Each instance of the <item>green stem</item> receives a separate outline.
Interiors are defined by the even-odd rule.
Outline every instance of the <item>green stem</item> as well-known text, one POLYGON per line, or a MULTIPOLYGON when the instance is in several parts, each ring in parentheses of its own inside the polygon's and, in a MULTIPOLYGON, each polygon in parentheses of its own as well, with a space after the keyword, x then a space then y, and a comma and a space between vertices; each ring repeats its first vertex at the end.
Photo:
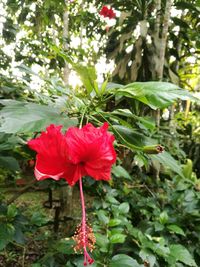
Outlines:
POLYGON ((83 121, 87 108, 87 106, 85 106, 82 116, 80 121, 79 128, 79 129, 82 128, 83 121))

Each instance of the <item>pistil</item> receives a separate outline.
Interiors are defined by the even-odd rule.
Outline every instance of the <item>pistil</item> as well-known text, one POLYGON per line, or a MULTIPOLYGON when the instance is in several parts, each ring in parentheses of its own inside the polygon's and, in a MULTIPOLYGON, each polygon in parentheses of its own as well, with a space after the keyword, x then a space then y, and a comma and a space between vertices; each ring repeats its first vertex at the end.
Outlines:
POLYGON ((92 264, 94 261, 90 256, 87 250, 87 247, 91 252, 94 248, 94 245, 96 241, 92 228, 86 223, 86 219, 85 204, 83 191, 82 184, 82 180, 80 177, 79 182, 80 194, 82 210, 82 219, 81 223, 77 228, 75 234, 73 238, 76 243, 76 244, 74 247, 75 252, 79 251, 83 251, 84 255, 84 266, 86 266, 92 264))

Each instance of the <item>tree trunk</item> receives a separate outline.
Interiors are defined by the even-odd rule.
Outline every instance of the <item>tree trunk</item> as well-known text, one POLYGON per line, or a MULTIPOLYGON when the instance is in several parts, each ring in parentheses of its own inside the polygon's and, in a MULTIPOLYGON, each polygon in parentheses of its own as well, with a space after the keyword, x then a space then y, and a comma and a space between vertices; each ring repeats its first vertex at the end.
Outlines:
MULTIPOLYGON (((73 188, 70 186, 66 187, 61 187, 60 189, 60 193, 61 209, 63 216, 68 218, 72 218, 73 213, 72 215, 73 207, 72 209, 73 197, 73 188)), ((65 51, 67 51, 69 47, 68 41, 69 37, 69 4, 70 4, 68 0, 66 0, 65 3, 65 10, 63 16, 63 47, 65 51)), ((70 70, 68 63, 66 62, 64 67, 63 74, 63 80, 66 86, 67 86, 69 82, 69 78, 70 70)))
MULTIPOLYGON (((65 10, 63 16, 63 47, 65 51, 67 51, 69 47, 68 41, 69 37, 69 9, 68 5, 70 4, 68 0, 66 0, 65 3, 65 10)), ((69 80, 69 76, 70 72, 69 66, 67 62, 65 62, 65 64, 63 74, 63 78, 65 85, 68 85, 69 80)))
POLYGON ((168 0, 166 1, 166 5, 164 11, 163 20, 161 17, 161 2, 162 1, 158 0, 156 2, 156 18, 154 27, 154 31, 153 31, 151 36, 152 38, 152 44, 148 47, 149 53, 149 58, 150 68, 152 75, 153 80, 157 80, 161 81, 163 80, 163 76, 165 59, 165 54, 167 43, 167 37, 170 19, 170 12, 172 4, 172 0, 168 0))
MULTIPOLYGON (((152 75, 152 79, 158 81, 162 81, 164 72, 165 55, 167 44, 167 36, 169 27, 170 19, 170 13, 172 4, 172 0, 166 0, 166 4, 163 13, 163 17, 162 19, 161 0, 156 0, 156 7, 155 5, 156 11, 156 18, 154 27, 154 31, 152 33, 152 43, 150 47, 149 45, 149 58, 150 68, 152 75)), ((156 124, 159 129, 160 126, 160 120, 161 114, 160 109, 158 109, 155 114, 156 118, 156 124)), ((159 178, 159 170, 157 169, 156 177, 159 178)))

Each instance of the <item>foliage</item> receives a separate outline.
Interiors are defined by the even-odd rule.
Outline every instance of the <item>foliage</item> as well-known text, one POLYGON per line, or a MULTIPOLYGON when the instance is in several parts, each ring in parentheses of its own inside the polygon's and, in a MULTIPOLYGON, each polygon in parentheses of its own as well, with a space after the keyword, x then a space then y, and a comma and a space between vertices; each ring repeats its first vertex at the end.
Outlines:
MULTIPOLYGON (((106 120, 109 124, 109 129, 116 137, 115 147, 118 155, 118 160, 112 171, 112 180, 108 183, 92 181, 88 176, 84 181, 88 202, 88 219, 91 223, 96 237, 96 249, 92 252, 96 262, 91 266, 102 266, 109 267, 128 266, 167 267, 200 266, 200 244, 199 210, 200 206, 199 135, 199 102, 195 93, 199 91, 198 67, 199 37, 197 33, 199 20, 199 1, 174 1, 173 9, 180 11, 178 15, 171 15, 163 64, 163 77, 158 72, 161 63, 159 39, 163 32, 167 1, 108 1, 116 11, 121 11, 114 24, 109 29, 98 13, 104 3, 100 1, 58 1, 12 1, 3 2, 6 14, 4 19, 0 66, 2 72, 0 90, 1 95, 0 136, 0 179, 2 190, 0 201, 0 246, 1 254, 10 265, 9 256, 15 258, 13 262, 17 264, 17 255, 19 246, 26 254, 32 240, 38 244, 40 252, 37 258, 31 261, 32 267, 55 266, 82 267, 82 255, 74 253, 72 236, 77 220, 77 206, 73 208, 72 216, 63 215, 63 191, 69 190, 64 182, 44 181, 37 187, 28 179, 33 179, 33 169, 27 162, 35 156, 26 146, 26 141, 42 131, 51 123, 62 124, 64 129, 83 123, 91 122, 96 126, 101 126, 106 120), (48 190, 49 198, 44 206, 51 209, 48 215, 13 203, 17 198, 29 190, 48 190), (116 68, 112 76, 100 83, 94 65, 105 51, 108 59, 114 58, 116 68), (73 88, 62 81, 62 70, 67 66, 80 77, 82 84, 73 88), (69 27, 67 36, 62 36, 65 15, 69 16, 69 27), (6 190, 10 182, 18 195, 11 199, 6 190), (14 46, 13 55, 8 55, 5 48, 6 44, 14 46), (74 48, 72 39, 81 36, 80 44, 74 48), (165 147, 165 151, 158 155, 161 145, 165 147), (98 55, 93 46, 98 41, 98 55), (140 25, 139 37, 134 29, 140 25), (194 56, 195 64, 189 61, 190 56, 194 56), (33 70, 36 65, 40 69, 37 73, 33 70), (156 5, 162 2, 159 11, 156 5), (18 65, 15 69, 12 64, 18 65)), ((23 266, 25 256, 21 261, 23 266)))
MULTIPOLYGON (((143 266, 145 263, 148 266, 198 266, 200 259, 199 246, 198 248, 199 238, 199 191, 191 181, 177 176, 173 180, 166 180, 166 183, 161 182, 153 183, 154 178, 148 175, 144 176, 141 172, 130 179, 125 176, 121 175, 119 180, 117 171, 113 171, 114 179, 111 185, 102 183, 92 192, 95 198, 93 202, 91 216, 94 215, 93 226, 96 238, 96 248, 93 253, 95 260, 94 266, 111 266, 116 267, 123 263, 126 266, 143 266), (124 178, 124 183, 121 182, 124 178)), ((49 247, 46 256, 40 262, 46 266, 51 266, 53 262, 59 266, 63 266, 67 262, 67 266, 79 266, 80 256, 75 256, 71 246, 74 242, 67 240, 61 240, 49 247), (65 255, 63 259, 59 256, 65 255), (48 258, 51 254, 51 260, 48 258)), ((85 184, 90 192, 90 187, 94 185, 94 180, 85 184)))
MULTIPOLYGON (((154 102, 154 107, 159 108, 170 104, 172 100, 185 96, 178 87, 165 83, 157 83, 137 83, 124 86, 117 84, 108 84, 102 91, 102 86, 91 91, 90 87, 83 92, 78 104, 73 106, 73 111, 63 103, 55 113, 49 101, 49 106, 25 101, 4 100, 0 101, 4 106, 2 110, 2 120, 7 122, 2 124, 2 131, 6 134, 19 134, 24 138, 32 132, 38 132, 57 117, 61 123, 66 123, 65 128, 69 125, 74 125, 74 116, 99 124, 105 120, 109 122, 110 128, 116 135, 119 158, 118 164, 113 170, 114 180, 108 185, 102 183, 94 186, 91 181, 86 186, 90 195, 96 192, 98 196, 94 202, 91 214, 94 218, 93 223, 97 249, 93 252, 96 266, 101 265, 114 267, 123 262, 128 266, 141 266, 145 263, 151 266, 175 266, 179 264, 186 266, 199 266, 199 256, 198 243, 199 201, 199 180, 186 171, 188 167, 182 168, 172 156, 166 152, 160 155, 151 155, 154 147, 161 139, 151 115, 151 106, 154 102), (146 105, 149 116, 141 116, 135 112, 137 105, 146 105), (157 88, 167 88, 169 97, 165 100, 157 88), (151 171, 156 171, 161 167, 160 176, 151 175, 151 171), (67 115, 63 118, 61 112, 64 108, 67 115), (25 116, 19 124, 16 119, 25 116), (193 240, 192 245, 187 244, 187 240, 193 240), (152 93, 148 93, 152 85, 154 85, 152 93), (112 106, 109 105, 108 99, 112 99, 112 106), (91 193, 90 186, 96 189, 91 193), (143 100, 148 98, 148 104, 143 100), (127 108, 122 108, 125 102, 127 108), (162 96, 162 102, 154 99, 161 99, 162 96), (125 159, 122 154, 126 154, 125 159), (33 112, 37 106, 37 110, 33 112)), ((79 266, 79 257, 75 256, 70 244, 71 241, 58 240, 56 244, 49 245, 46 249, 46 253, 37 263, 46 266, 67 264, 67 266, 79 266)), ((32 215, 32 221, 37 227, 41 227, 43 223, 38 222, 37 215, 32 215)), ((5 247, 7 243, 15 241, 14 233, 14 229, 10 236, 3 245, 5 247)), ((75 103, 78 97, 78 93, 73 95, 71 101, 75 103)), ((8 228, 2 227, 2 233, 8 235, 8 228)), ((78 75, 84 75, 83 68, 78 75)), ((186 97, 192 97, 188 92, 186 97)), ((26 232, 22 227, 21 232, 26 232)))
POLYGON ((13 204, 11 204, 7 206, 5 204, 1 204, 0 208, 1 210, 1 224, 0 222, 1 228, 0 233, 1 239, 0 246, 0 250, 3 250, 8 244, 10 245, 14 245, 25 246, 26 240, 27 242, 27 237, 24 233, 29 232, 29 235, 31 235, 35 232, 38 226, 42 226, 46 224, 49 220, 40 212, 33 212, 29 218, 26 214, 22 214, 22 211, 13 204))

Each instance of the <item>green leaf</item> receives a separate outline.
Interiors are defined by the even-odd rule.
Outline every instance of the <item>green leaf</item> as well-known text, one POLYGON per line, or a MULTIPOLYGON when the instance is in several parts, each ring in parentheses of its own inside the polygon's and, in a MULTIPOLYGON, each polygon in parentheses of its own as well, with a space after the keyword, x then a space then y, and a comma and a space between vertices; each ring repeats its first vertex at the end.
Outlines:
POLYGON ((69 255, 74 253, 73 247, 74 243, 74 241, 72 239, 68 238, 60 240, 54 245, 54 249, 59 252, 63 254, 69 254, 69 255))
MULTIPOLYGON (((84 267, 83 261, 84 263, 84 257, 82 256, 83 257, 76 258, 76 259, 72 261, 74 265, 72 266, 80 267, 84 267)), ((93 264, 89 265, 89 267, 97 267, 97 265, 95 261, 93 264)), ((51 266, 53 267, 56 265, 51 266)), ((58 266, 57 264, 56 266, 58 266)))
POLYGON ((96 84, 94 82, 96 81, 97 77, 95 67, 91 66, 88 66, 80 65, 80 63, 78 64, 72 64, 73 69, 75 70, 80 77, 82 82, 86 89, 89 95, 90 94, 94 88, 97 94, 98 87, 94 85, 96 84))
POLYGON ((105 80, 101 85, 100 90, 100 94, 103 95, 106 89, 107 83, 108 85, 108 80, 105 80))
POLYGON ((140 242, 141 243, 143 248, 146 248, 151 250, 156 254, 160 256, 165 257, 170 253, 169 247, 168 247, 164 238, 160 237, 153 237, 149 235, 144 235, 140 230, 139 232, 136 228, 132 228, 131 230, 131 234, 137 238, 140 242))
POLYGON ((175 24, 181 27, 185 28, 185 30, 189 28, 190 28, 189 24, 185 21, 177 17, 172 17, 172 22, 173 20, 175 24))
POLYGON ((122 166, 118 165, 117 167, 115 164, 112 168, 112 173, 118 178, 124 178, 130 180, 132 180, 131 176, 129 174, 122 166))
POLYGON ((191 254, 190 253, 184 246, 180 245, 170 245, 170 255, 172 256, 177 260, 175 261, 179 261, 189 266, 196 267, 197 267, 197 266, 191 254))
POLYGON ((119 201, 115 198, 109 195, 107 195, 106 198, 107 201, 112 204, 119 204, 119 201))
POLYGON ((108 224, 108 226, 113 227, 118 225, 122 222, 121 221, 120 219, 111 219, 108 224))
POLYGON ((116 115, 118 115, 129 118, 135 118, 135 116, 138 117, 132 113, 129 109, 116 109, 112 112, 111 113, 111 114, 116 115))
POLYGON ((183 172, 184 176, 188 179, 191 179, 192 177, 193 164, 192 160, 188 159, 187 160, 187 161, 185 165, 183 167, 183 172))
POLYGON ((14 218, 18 213, 16 206, 13 204, 12 204, 8 206, 7 212, 7 216, 10 218, 14 218))
POLYGON ((164 229, 164 225, 158 222, 156 222, 155 221, 154 226, 156 233, 158 230, 158 232, 163 230, 164 229))
POLYGON ((155 128, 155 122, 152 118, 148 117, 141 117, 134 114, 128 109, 117 109, 110 113, 113 115, 118 115, 123 116, 128 118, 132 118, 137 121, 138 121, 138 126, 139 124, 140 128, 146 128, 144 129, 154 130, 155 128))
POLYGON ((25 244, 25 240, 26 242, 24 234, 22 230, 23 230, 22 227, 22 225, 18 224, 17 224, 15 226, 15 234, 13 238, 15 242, 21 244, 25 244))
POLYGON ((148 267, 153 267, 156 261, 156 257, 149 251, 151 250, 143 249, 142 249, 139 254, 139 255, 143 261, 145 261, 149 262, 150 266, 148 267))
POLYGON ((167 228, 172 232, 176 234, 180 234, 179 235, 185 236, 185 233, 184 232, 179 226, 175 225, 168 225, 167 228))
POLYGON ((60 110, 51 106, 48 106, 39 104, 13 101, 9 100, 10 101, 2 101, 0 102, 6 106, 1 110, 1 121, 2 121, 0 129, 1 132, 10 133, 16 133, 23 132, 21 133, 35 132, 43 130, 49 125, 53 123, 58 125, 60 124, 67 128, 71 126, 75 126, 77 124, 77 120, 68 118, 65 114, 61 114, 60 110))
POLYGON ((159 219, 160 223, 164 225, 165 224, 168 222, 169 218, 169 217, 166 211, 164 211, 160 214, 159 219))
POLYGON ((23 141, 17 136, 12 135, 3 133, 0 133, 0 151, 12 150, 13 148, 14 147, 15 147, 20 143, 23 141))
POLYGON ((106 87, 106 91, 107 89, 108 91, 112 89, 114 89, 123 88, 124 86, 120 84, 114 83, 109 82, 106 87))
POLYGON ((157 155, 149 155, 149 157, 158 161, 162 164, 164 168, 167 167, 173 171, 174 172, 178 174, 183 178, 185 178, 182 172, 182 168, 181 167, 178 163, 168 152, 165 151, 157 155))
POLYGON ((33 75, 39 77, 39 75, 30 68, 23 64, 20 65, 16 67, 21 71, 27 73, 25 74, 33 75))
POLYGON ((31 220, 30 219, 31 224, 38 226, 41 226, 46 224, 49 220, 43 213, 39 211, 35 211, 32 215, 31 220))
POLYGON ((138 133, 138 128, 137 130, 132 128, 128 128, 124 126, 118 125, 113 125, 113 128, 112 126, 114 133, 118 136, 121 141, 121 142, 125 144, 131 148, 135 149, 139 149, 139 148, 144 146, 145 144, 145 136, 142 134, 138 133))
POLYGON ((122 234, 115 234, 110 237, 110 242, 114 244, 115 243, 124 243, 126 238, 126 235, 122 234))
POLYGON ((12 171, 20 171, 20 167, 17 160, 13 157, 9 156, 0 156, 0 166, 6 169, 8 169, 12 171))
POLYGON ((74 266, 69 260, 66 265, 63 267, 74 267, 74 266))
MULTIPOLYGON (((196 6, 199 7, 200 7, 200 0, 196 0, 196 6)), ((198 10, 198 9, 197 8, 197 10, 198 10)))
POLYGON ((4 249, 9 242, 13 240, 15 232, 15 229, 13 225, 11 224, 4 224, 0 223, 0 250, 4 249))
POLYGON ((104 224, 108 224, 109 220, 109 218, 104 210, 99 210, 96 212, 99 220, 101 222, 104 224))
POLYGON ((155 120, 151 119, 153 118, 147 117, 137 117, 137 119, 139 122, 137 123, 140 128, 142 129, 146 129, 152 131, 155 129, 155 120))
POLYGON ((127 214, 129 211, 130 207, 128 202, 123 202, 125 203, 121 203, 119 206, 119 212, 122 214, 127 214))
POLYGON ((98 84, 94 79, 93 84, 93 88, 97 96, 98 94, 99 96, 99 91, 98 84))
POLYGON ((191 94, 187 91, 180 88, 176 85, 170 83, 164 82, 137 82, 126 85, 124 88, 119 88, 113 92, 118 95, 126 96, 127 97, 136 99, 141 102, 150 106, 152 109, 163 108, 167 107, 173 103, 178 99, 186 100, 188 99, 192 99, 196 100, 198 99, 194 98, 192 94, 191 94))
POLYGON ((134 157, 134 161, 137 166, 141 168, 141 167, 145 166, 146 168, 148 165, 148 159, 141 154, 136 154, 134 157))
POLYGON ((96 244, 99 248, 100 247, 101 252, 106 252, 108 251, 108 247, 109 241, 107 237, 107 236, 97 233, 95 233, 96 240, 96 244))
POLYGON ((188 9, 194 11, 198 11, 193 3, 191 3, 188 1, 189 2, 183 1, 179 1, 174 5, 178 8, 176 9, 184 9, 182 10, 188 9))
POLYGON ((141 267, 144 265, 139 265, 136 260, 135 260, 129 256, 124 254, 119 254, 117 255, 116 255, 112 258, 110 263, 109 266, 110 267, 141 267))

